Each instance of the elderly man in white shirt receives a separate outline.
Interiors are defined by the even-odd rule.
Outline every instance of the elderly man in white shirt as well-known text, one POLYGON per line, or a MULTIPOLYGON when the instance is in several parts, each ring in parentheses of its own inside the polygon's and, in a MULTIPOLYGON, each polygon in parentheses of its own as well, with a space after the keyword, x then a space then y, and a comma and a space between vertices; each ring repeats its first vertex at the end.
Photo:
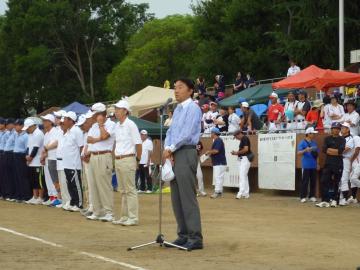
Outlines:
POLYGON ((116 125, 115 130, 115 169, 117 178, 119 181, 119 189, 122 195, 121 218, 118 220, 113 222, 113 224, 120 224, 124 226, 132 226, 137 225, 139 221, 138 206, 138 196, 134 179, 138 161, 140 161, 142 150, 142 142, 138 128, 134 122, 128 118, 130 107, 129 103, 125 100, 121 100, 115 104, 115 115, 119 121, 116 125))
POLYGON ((290 62, 290 66, 287 73, 287 77, 289 77, 295 75, 301 71, 299 67, 295 64, 295 62, 291 60, 290 62))
POLYGON ((343 121, 344 119, 344 123, 348 123, 350 126, 350 132, 352 136, 358 136, 359 134, 359 122, 360 118, 359 114, 356 111, 356 105, 354 101, 353 100, 349 100, 345 105, 347 110, 347 112, 344 116, 343 121))
POLYGON ((89 161, 90 168, 87 174, 90 192, 92 192, 91 197, 93 201, 93 215, 86 217, 90 220, 100 220, 105 222, 109 222, 113 221, 113 192, 111 183, 113 166, 112 153, 114 145, 114 133, 115 123, 106 117, 106 106, 101 103, 95 103, 91 109, 94 113, 95 122, 90 129, 87 136, 88 149, 87 149, 90 154, 90 163, 89 161))

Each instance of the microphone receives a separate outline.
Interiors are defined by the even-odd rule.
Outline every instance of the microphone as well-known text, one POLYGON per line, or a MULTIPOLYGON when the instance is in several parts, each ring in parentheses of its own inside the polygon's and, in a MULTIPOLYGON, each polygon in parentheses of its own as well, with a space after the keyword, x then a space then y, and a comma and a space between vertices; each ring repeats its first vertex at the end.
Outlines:
POLYGON ((161 111, 162 110, 167 107, 171 102, 172 104, 173 99, 172 98, 168 98, 166 102, 162 105, 160 107, 161 111))

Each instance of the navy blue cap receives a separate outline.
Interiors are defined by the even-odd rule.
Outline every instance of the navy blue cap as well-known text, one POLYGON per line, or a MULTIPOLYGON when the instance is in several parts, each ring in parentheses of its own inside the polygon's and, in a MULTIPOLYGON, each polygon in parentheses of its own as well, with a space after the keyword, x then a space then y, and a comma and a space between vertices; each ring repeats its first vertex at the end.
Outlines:
POLYGON ((15 122, 15 125, 24 125, 24 119, 19 119, 21 118, 17 119, 15 122))
POLYGON ((8 118, 6 121, 6 125, 10 124, 14 124, 15 123, 15 119, 13 118, 8 118))
POLYGON ((0 123, 1 125, 5 125, 6 124, 6 120, 2 117, 0 117, 0 123))
POLYGON ((342 126, 341 123, 337 122, 333 122, 335 123, 332 123, 331 128, 334 128, 341 129, 342 126))

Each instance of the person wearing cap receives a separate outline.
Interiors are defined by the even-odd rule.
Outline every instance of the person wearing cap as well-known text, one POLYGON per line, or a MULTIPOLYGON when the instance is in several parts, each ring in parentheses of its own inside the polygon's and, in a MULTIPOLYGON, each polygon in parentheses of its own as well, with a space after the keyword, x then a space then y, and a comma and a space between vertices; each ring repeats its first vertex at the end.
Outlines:
POLYGON ((43 200, 44 196, 44 191, 42 187, 42 166, 40 160, 41 153, 43 148, 44 136, 43 132, 39 129, 35 122, 30 117, 24 121, 24 125, 22 130, 28 132, 28 138, 27 153, 26 158, 29 169, 29 175, 32 191, 33 189, 33 197, 25 203, 32 204, 41 204, 45 201, 43 200))
POLYGON ((343 119, 344 121, 344 123, 348 123, 350 126, 350 133, 352 136, 356 136, 359 135, 359 125, 360 117, 358 113, 356 111, 356 105, 354 101, 355 100, 349 100, 345 105, 347 110, 347 114, 346 112, 343 119))
POLYGON ((64 172, 66 177, 68 190, 70 197, 70 206, 68 210, 74 212, 79 212, 83 205, 83 199, 81 177, 81 171, 82 167, 80 155, 84 142, 83 133, 78 126, 75 125, 77 118, 76 112, 68 111, 64 116, 64 127, 66 131, 64 136, 63 147, 63 162, 64 172))
POLYGON ((213 168, 213 181, 215 184, 215 191, 210 197, 214 199, 217 198, 222 197, 223 189, 223 183, 225 175, 227 164, 225 153, 225 146, 223 141, 220 137, 220 130, 217 128, 213 128, 211 131, 211 136, 213 143, 211 149, 204 154, 211 156, 213 168))
POLYGON ((319 149, 316 142, 314 140, 314 136, 319 132, 312 127, 308 127, 305 131, 305 137, 299 144, 297 150, 297 155, 301 156, 302 171, 302 175, 300 193, 300 202, 305 203, 308 199, 312 202, 316 202, 315 191, 316 193, 316 175, 318 167, 318 163, 319 149))
POLYGON ((324 105, 321 100, 315 100, 313 103, 312 108, 308 113, 306 117, 307 126, 310 127, 314 127, 314 129, 318 131, 323 132, 324 128, 323 122, 324 116, 324 105))
POLYGON ((90 155, 89 168, 87 175, 89 186, 89 191, 93 194, 91 195, 93 206, 93 214, 86 217, 90 220, 100 220, 105 222, 109 222, 113 221, 113 191, 111 182, 112 178, 113 165, 112 154, 115 136, 114 130, 116 125, 112 120, 106 118, 106 106, 101 103, 95 103, 91 108, 93 114, 94 123, 89 130, 87 136, 87 150, 90 155))
POLYGON ((213 127, 215 127, 215 125, 214 121, 219 114, 217 108, 217 103, 215 102, 210 102, 210 109, 206 114, 205 112, 203 117, 204 123, 204 133, 210 134, 213 127))
POLYGON ((331 135, 326 137, 323 144, 323 151, 326 155, 324 169, 323 167, 322 176, 320 181, 321 189, 321 202, 315 205, 318 207, 336 207, 339 196, 339 183, 342 176, 343 166, 343 162, 342 155, 345 149, 346 140, 341 136, 340 137, 341 125, 339 122, 334 122, 331 127, 331 135))
POLYGON ((251 151, 251 146, 249 138, 241 131, 239 129, 234 135, 235 138, 240 141, 239 148, 237 151, 234 150, 230 153, 238 157, 239 169, 239 191, 236 196, 236 199, 240 199, 243 198, 247 199, 250 197, 249 194, 249 184, 248 173, 251 165, 250 161, 248 157, 252 152, 251 151))
POLYGON ((43 203, 47 205, 55 206, 61 204, 61 197, 60 188, 57 170, 56 164, 57 164, 56 154, 56 150, 58 143, 58 130, 54 127, 55 121, 55 116, 51 114, 48 114, 40 118, 43 120, 44 133, 44 145, 42 153, 40 158, 44 165, 45 180, 49 198, 49 200, 43 203))
POLYGON ((196 173, 198 161, 196 146, 200 137, 201 127, 201 110, 192 100, 194 92, 194 86, 191 80, 186 78, 181 78, 175 81, 175 96, 178 104, 174 112, 173 122, 166 135, 163 154, 163 161, 170 158, 174 163, 173 170, 176 178, 170 182, 171 192, 171 199, 174 213, 177 223, 178 228, 177 232, 178 238, 172 243, 189 249, 203 249, 203 238, 201 226, 201 219, 199 206, 196 194, 196 173))
POLYGON ((262 122, 256 113, 251 109, 249 104, 246 102, 242 102, 241 105, 241 109, 243 113, 243 116, 240 124, 241 130, 246 131, 250 131, 259 130, 262 128, 263 124, 262 122))
POLYGON ((226 112, 225 108, 220 108, 219 111, 219 113, 214 120, 215 127, 219 129, 221 133, 222 132, 228 132, 228 119, 227 110, 226 112))
POLYGON ((278 131, 280 128, 280 124, 282 121, 284 114, 284 107, 280 104, 278 102, 278 96, 274 91, 270 96, 271 104, 268 109, 268 116, 267 114, 268 122, 268 128, 270 132, 278 131))
POLYGON ((17 202, 21 202, 28 201, 32 196, 31 188, 30 184, 29 175, 29 169, 26 163, 26 154, 28 142, 28 134, 22 130, 24 123, 24 119, 17 119, 15 122, 15 129, 16 131, 14 149, 14 163, 16 168, 15 171, 15 198, 17 202))
POLYGON ((6 123, 6 127, 7 131, 4 136, 5 137, 4 152, 5 163, 4 178, 4 196, 7 201, 15 201, 14 194, 15 196, 15 185, 14 187, 15 179, 15 168, 13 152, 15 143, 15 138, 16 134, 15 127, 15 119, 9 118, 6 123))
POLYGON ((233 134, 235 132, 240 129, 240 118, 235 112, 235 111, 234 107, 230 106, 229 108, 228 106, 228 132, 233 134))
POLYGON ((345 144, 345 148, 343 152, 343 170, 341 179, 340 184, 340 191, 341 191, 339 203, 340 206, 344 206, 348 204, 347 201, 349 198, 349 186, 351 167, 351 159, 353 155, 355 150, 355 146, 354 139, 350 132, 351 125, 347 122, 343 122, 341 129, 341 134, 343 138, 344 138, 346 142, 345 144))
MULTIPOLYGON (((119 121, 115 127, 115 169, 117 178, 119 181, 119 189, 122 196, 121 211, 121 216, 119 220, 112 222, 115 224, 119 224, 125 226, 130 226, 137 225, 139 221, 138 204, 138 196, 134 180, 135 178, 135 172, 137 168, 137 162, 141 161, 143 163, 142 170, 145 170, 145 165, 150 164, 150 152, 151 148, 150 145, 146 146, 147 154, 144 155, 143 160, 141 160, 142 154, 142 140, 138 128, 134 122, 128 118, 130 111, 130 106, 126 99, 123 99, 115 104, 115 112, 116 116, 119 121)), ((143 184, 141 188, 145 189, 143 184)), ((152 187, 148 185, 148 189, 152 187)))
POLYGON ((139 165, 140 187, 138 193, 144 193, 146 190, 146 193, 151 193, 152 191, 152 180, 149 174, 150 165, 151 161, 151 155, 153 151, 153 144, 151 140, 148 136, 148 132, 145 130, 141 130, 140 135, 141 133, 142 147, 142 152, 139 164, 139 165))
POLYGON ((297 125, 295 121, 295 110, 297 106, 298 102, 296 99, 294 92, 289 92, 287 98, 287 100, 284 107, 285 117, 286 125, 286 129, 291 130, 292 130, 296 129, 297 125))
MULTIPOLYGON (((6 131, 6 125, 5 127, 6 122, 4 118, 0 117, 0 170, 3 171, 4 171, 5 168, 3 163, 4 161, 4 152, 3 154, 4 144, 3 137, 6 131)), ((0 174, 0 199, 4 199, 3 195, 4 191, 3 188, 4 190, 3 182, 4 174, 0 174)))
POLYGON ((304 130, 305 130, 306 126, 307 126, 306 117, 311 108, 311 104, 310 103, 307 99, 307 93, 304 91, 300 91, 298 94, 298 103, 296 104, 295 111, 294 111, 297 131, 300 132, 304 130))
POLYGON ((358 136, 353 136, 354 144, 354 151, 353 156, 352 156, 350 161, 352 165, 351 166, 350 180, 351 186, 351 194, 348 200, 347 201, 348 204, 354 203, 354 204, 358 203, 357 197, 358 189, 359 187, 360 189, 360 179, 359 181, 360 173, 360 137, 358 136))
POLYGON ((343 106, 338 103, 338 99, 337 96, 333 95, 332 97, 331 95, 331 103, 325 106, 324 111, 325 115, 324 116, 324 120, 325 128, 327 128, 331 127, 332 123, 336 123, 339 122, 339 123, 343 122, 343 118, 345 114, 343 106))

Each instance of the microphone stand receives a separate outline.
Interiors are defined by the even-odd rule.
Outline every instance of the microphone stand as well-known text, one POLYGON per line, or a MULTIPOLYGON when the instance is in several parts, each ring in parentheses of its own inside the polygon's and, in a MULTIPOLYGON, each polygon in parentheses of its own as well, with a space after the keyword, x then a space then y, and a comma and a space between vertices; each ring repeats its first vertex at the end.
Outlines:
POLYGON ((186 248, 172 243, 165 240, 165 237, 162 232, 162 203, 163 199, 162 186, 162 165, 163 142, 163 126, 164 112, 167 106, 166 104, 165 106, 161 106, 158 110, 160 117, 160 162, 159 169, 160 167, 159 175, 160 179, 159 180, 159 215, 158 222, 159 220, 158 229, 158 234, 155 240, 150 242, 131 247, 128 248, 127 251, 131 251, 137 249, 152 245, 159 244, 160 247, 166 246, 169 247, 174 247, 183 250, 190 251, 190 250, 186 248))

